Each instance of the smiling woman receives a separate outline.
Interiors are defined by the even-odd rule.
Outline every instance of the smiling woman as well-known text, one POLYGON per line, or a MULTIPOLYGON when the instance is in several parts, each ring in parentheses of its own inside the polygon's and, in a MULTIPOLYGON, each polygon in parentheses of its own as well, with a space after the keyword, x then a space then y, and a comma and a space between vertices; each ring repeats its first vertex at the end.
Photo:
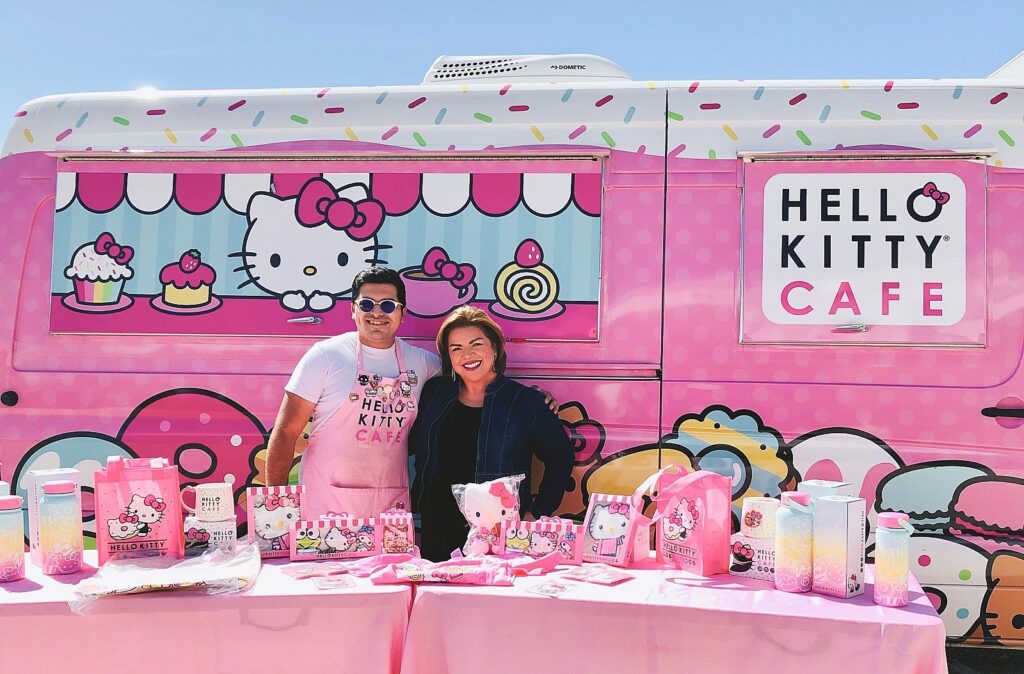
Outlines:
POLYGON ((486 481, 522 473, 528 477, 520 483, 520 514, 550 515, 562 499, 572 468, 573 450, 564 428, 544 402, 544 394, 504 377, 506 358, 502 329, 484 312, 471 306, 454 310, 441 325, 436 341, 443 373, 424 385, 419 416, 413 428, 409 447, 415 452, 416 476, 413 499, 422 517, 422 555, 429 560, 443 561, 466 541, 466 524, 452 493, 452 485, 486 481), (537 496, 529 494, 532 457, 536 455, 545 466, 537 496))

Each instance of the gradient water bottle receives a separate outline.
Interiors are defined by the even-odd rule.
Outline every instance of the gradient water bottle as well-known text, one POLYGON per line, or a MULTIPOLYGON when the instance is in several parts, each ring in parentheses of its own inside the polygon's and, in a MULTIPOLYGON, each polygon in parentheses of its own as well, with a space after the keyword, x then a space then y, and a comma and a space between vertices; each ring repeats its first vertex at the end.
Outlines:
POLYGON ((59 575, 79 572, 81 568, 83 543, 82 538, 82 519, 81 506, 73 481, 52 481, 44 484, 39 504, 39 535, 43 574, 59 575))
POLYGON ((789 592, 807 592, 811 590, 813 575, 813 518, 810 495, 803 492, 783 492, 781 496, 781 504, 776 513, 775 546, 775 585, 777 589, 789 592))
POLYGON ((875 537, 874 599, 875 604, 891 607, 901 607, 908 605, 908 579, 909 575, 910 539, 913 528, 906 514, 900 512, 878 513, 875 537))
POLYGON ((24 577, 24 554, 25 550, 22 505, 22 497, 16 496, 0 495, 0 582, 9 582, 19 580, 24 577))

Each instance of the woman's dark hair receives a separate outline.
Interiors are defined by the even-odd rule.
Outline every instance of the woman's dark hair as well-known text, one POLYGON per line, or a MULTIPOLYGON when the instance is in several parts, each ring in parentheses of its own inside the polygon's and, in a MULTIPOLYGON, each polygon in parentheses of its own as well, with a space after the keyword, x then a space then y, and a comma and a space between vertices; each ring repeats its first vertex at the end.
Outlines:
POLYGON ((361 271, 354 277, 352 284, 352 302, 354 303, 359 296, 361 287, 365 284, 388 284, 394 286, 396 290, 396 300, 406 307, 406 290, 405 285, 398 272, 389 268, 373 266, 361 271))
POLYGON ((439 329, 436 340, 436 345, 441 362, 442 376, 451 377, 453 372, 451 358, 448 352, 448 342, 450 333, 457 328, 470 327, 476 327, 480 329, 490 342, 495 352, 494 370, 500 375, 505 372, 507 358, 504 345, 505 340, 501 328, 482 310, 469 306, 462 306, 451 312, 446 318, 439 329))

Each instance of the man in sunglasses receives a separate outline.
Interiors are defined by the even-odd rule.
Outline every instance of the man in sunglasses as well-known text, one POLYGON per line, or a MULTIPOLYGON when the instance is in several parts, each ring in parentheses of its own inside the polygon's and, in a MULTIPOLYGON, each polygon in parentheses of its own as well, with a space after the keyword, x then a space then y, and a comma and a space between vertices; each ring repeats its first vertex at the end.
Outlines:
POLYGON ((441 371, 438 356, 395 338, 405 316, 405 285, 396 270, 373 266, 357 274, 352 285, 352 314, 357 330, 316 343, 300 361, 285 388, 286 392, 268 444, 268 482, 272 485, 287 484, 297 438, 312 415, 313 419, 308 446, 303 458, 301 480, 306 489, 302 510, 310 518, 332 513, 347 513, 361 517, 375 516, 390 508, 409 506, 407 437, 416 415, 419 393, 423 383, 441 371))

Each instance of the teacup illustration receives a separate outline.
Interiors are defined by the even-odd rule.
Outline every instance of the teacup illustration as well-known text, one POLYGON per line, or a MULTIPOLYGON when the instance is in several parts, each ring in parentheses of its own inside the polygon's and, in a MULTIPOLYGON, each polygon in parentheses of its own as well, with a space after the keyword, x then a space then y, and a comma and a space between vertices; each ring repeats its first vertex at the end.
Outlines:
POLYGON ((401 270, 400 275, 406 285, 407 293, 407 310, 414 316, 425 318, 432 318, 444 316, 454 308, 471 302, 477 294, 477 286, 473 281, 477 272, 472 264, 460 264, 451 260, 445 250, 440 247, 435 247, 426 252, 421 267, 409 267, 401 270))

